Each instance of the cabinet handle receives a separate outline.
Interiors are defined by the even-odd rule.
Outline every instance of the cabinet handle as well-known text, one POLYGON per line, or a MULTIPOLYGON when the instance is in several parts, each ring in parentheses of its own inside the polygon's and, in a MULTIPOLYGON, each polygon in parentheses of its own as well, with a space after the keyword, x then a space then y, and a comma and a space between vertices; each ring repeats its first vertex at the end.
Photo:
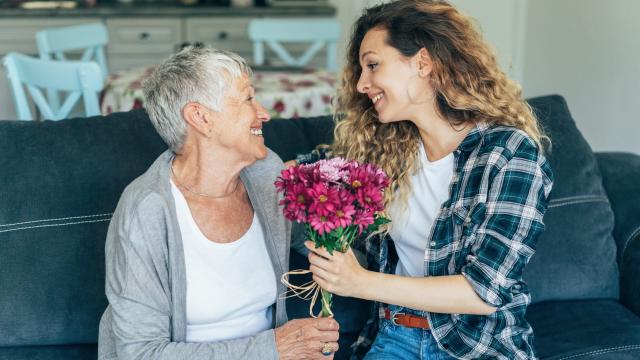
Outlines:
POLYGON ((139 34, 139 38, 142 40, 145 40, 149 38, 150 36, 151 35, 147 32, 144 32, 139 34))
POLYGON ((226 31, 222 31, 218 33, 218 39, 223 40, 227 38, 228 37, 228 33, 226 31))

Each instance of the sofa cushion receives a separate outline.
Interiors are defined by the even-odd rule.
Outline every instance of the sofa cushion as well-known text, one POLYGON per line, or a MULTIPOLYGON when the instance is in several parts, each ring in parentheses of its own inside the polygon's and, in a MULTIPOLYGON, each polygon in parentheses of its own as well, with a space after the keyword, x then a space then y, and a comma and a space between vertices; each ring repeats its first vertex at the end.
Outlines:
POLYGON ((333 129, 334 123, 331 116, 324 116, 320 117, 291 119, 275 119, 268 122, 263 125, 263 133, 265 141, 265 145, 275 152, 285 161, 294 159, 297 154, 307 153, 314 149, 318 144, 330 144, 333 138, 333 129))
POLYGON ((93 344, 83 344, 81 345, 40 346, 18 347, 8 347, 4 348, 0 347, 0 360, 16 360, 20 359, 37 360, 81 360, 96 359, 97 355, 97 345, 93 344))
POLYGON ((613 214, 605 192, 596 159, 590 147, 577 128, 564 99, 559 96, 546 96, 529 100, 545 131, 550 136, 552 143, 551 151, 548 155, 554 174, 555 179, 547 212, 544 218, 546 229, 539 239, 537 250, 525 271, 525 278, 530 288, 533 302, 567 299, 618 298, 618 272, 616 260, 616 246, 612 236, 614 223, 613 214))
POLYGON ((143 110, 127 113, 117 113, 106 117, 82 118, 53 122, 0 121, 0 168, 3 172, 0 181, 0 227, 0 346, 96 343, 99 319, 107 304, 104 289, 104 240, 111 215, 125 186, 144 171, 166 147, 154 130, 143 110))
POLYGON ((585 359, 594 360, 625 360, 640 359, 640 318, 615 300, 585 300, 581 301, 554 301, 536 304, 529 307, 526 315, 534 330, 534 346, 537 354, 541 360, 562 360, 566 359, 579 360, 585 359))

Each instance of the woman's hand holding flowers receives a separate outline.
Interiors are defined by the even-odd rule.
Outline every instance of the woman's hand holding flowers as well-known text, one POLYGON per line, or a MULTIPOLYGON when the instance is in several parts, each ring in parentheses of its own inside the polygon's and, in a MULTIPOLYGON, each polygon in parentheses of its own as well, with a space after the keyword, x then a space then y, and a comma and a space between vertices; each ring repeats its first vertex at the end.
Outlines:
POLYGON ((306 241, 305 245, 310 251, 308 256, 310 264, 309 270, 313 273, 313 280, 317 282, 322 288, 330 292, 341 296, 356 297, 363 298, 363 291, 366 285, 366 279, 369 272, 360 265, 354 254, 352 249, 348 248, 344 253, 335 250, 332 255, 324 247, 316 248, 313 241, 306 241))

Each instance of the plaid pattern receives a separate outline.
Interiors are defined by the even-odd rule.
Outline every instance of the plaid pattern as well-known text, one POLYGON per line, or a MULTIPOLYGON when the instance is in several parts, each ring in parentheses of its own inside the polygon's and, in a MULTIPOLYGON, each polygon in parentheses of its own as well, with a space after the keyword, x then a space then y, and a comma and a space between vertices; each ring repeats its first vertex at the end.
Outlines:
MULTIPOLYGON (((453 356, 463 359, 536 359, 532 345, 533 332, 525 317, 526 308, 530 302, 528 287, 522 280, 523 269, 534 252, 538 236, 544 229, 543 218, 552 184, 552 173, 550 165, 531 139, 522 131, 509 127, 478 124, 467 136, 455 152, 454 172, 450 188, 451 197, 443 203, 428 240, 425 252, 425 276, 437 276, 462 274, 485 302, 497 308, 496 312, 488 316, 427 313, 432 329, 432 333, 442 347, 453 356)), ((353 244, 355 248, 367 254, 369 270, 390 273, 394 272, 397 260, 391 238, 388 235, 353 244)), ((381 304, 375 303, 370 317, 356 342, 352 346, 352 359, 362 359, 375 339, 379 324, 381 304)), ((315 153, 303 160, 314 161, 329 154, 315 153)))
MULTIPOLYGON (((531 301, 527 286, 522 279, 523 270, 534 252, 538 236, 544 229, 543 218, 552 184, 552 173, 550 165, 531 139, 523 132, 510 127, 479 124, 468 135, 455 152, 454 172, 450 188, 451 197, 443 204, 429 236, 425 253, 425 276, 437 276, 462 274, 485 302, 497 308, 496 312, 489 316, 427 313, 432 329, 432 333, 442 347, 453 356, 463 359, 535 359, 532 343, 534 333, 525 318, 526 308, 531 301)), ((367 254, 370 270, 393 274, 397 261, 389 235, 356 245, 367 254)), ((370 318, 358 339, 352 346, 352 359, 360 359, 365 355, 375 338, 379 321, 381 304, 376 303, 370 318)))

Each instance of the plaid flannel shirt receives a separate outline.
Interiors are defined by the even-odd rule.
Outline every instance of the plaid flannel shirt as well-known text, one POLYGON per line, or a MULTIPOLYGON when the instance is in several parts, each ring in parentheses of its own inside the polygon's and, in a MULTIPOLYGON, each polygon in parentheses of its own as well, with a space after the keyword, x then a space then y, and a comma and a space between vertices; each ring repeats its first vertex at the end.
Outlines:
MULTIPOLYGON (((444 202, 429 234, 425 252, 424 276, 439 276, 461 274, 466 278, 481 299, 497 309, 492 315, 477 315, 427 313, 433 335, 443 349, 455 357, 463 359, 535 359, 532 343, 534 333, 525 318, 526 308, 530 302, 528 287, 522 280, 523 270, 534 252, 538 236, 544 229, 543 219, 552 185, 552 172, 549 163, 531 139, 523 132, 511 127, 478 124, 466 137, 454 153, 454 171, 450 187, 450 198, 444 202)), ((354 247, 367 254, 369 270, 394 274, 397 258, 389 235, 355 243, 354 247)), ((356 342, 352 346, 352 359, 361 359, 366 353, 375 339, 381 317, 381 303, 374 303, 370 317, 356 342)))

